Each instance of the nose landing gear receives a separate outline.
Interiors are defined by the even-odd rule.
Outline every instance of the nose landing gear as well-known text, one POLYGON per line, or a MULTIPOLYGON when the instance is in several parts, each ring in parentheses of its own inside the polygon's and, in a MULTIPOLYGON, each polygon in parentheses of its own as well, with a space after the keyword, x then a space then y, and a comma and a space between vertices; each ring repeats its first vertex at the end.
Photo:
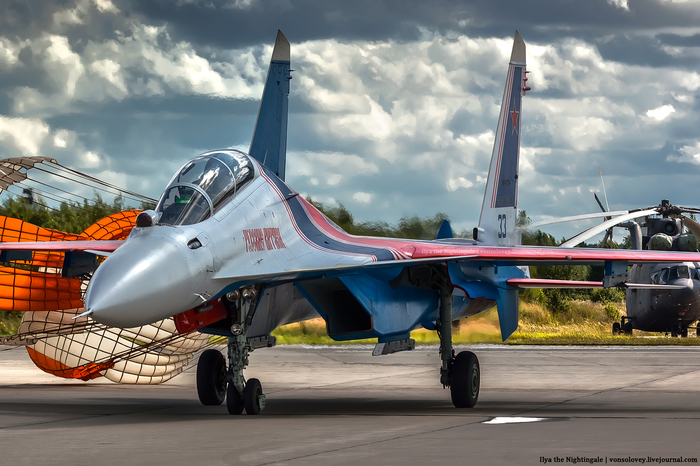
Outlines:
POLYGON ((257 348, 275 346, 277 338, 270 336, 248 339, 245 333, 252 321, 260 290, 249 288, 240 293, 234 291, 227 296, 232 321, 231 332, 232 336, 228 338, 228 370, 223 355, 218 350, 210 349, 201 354, 197 371, 197 390, 200 401, 205 405, 217 405, 222 404, 225 397, 228 413, 234 415, 239 415, 245 410, 247 414, 258 414, 265 408, 265 398, 260 381, 254 378, 246 381, 242 372, 249 363, 248 354, 257 348))

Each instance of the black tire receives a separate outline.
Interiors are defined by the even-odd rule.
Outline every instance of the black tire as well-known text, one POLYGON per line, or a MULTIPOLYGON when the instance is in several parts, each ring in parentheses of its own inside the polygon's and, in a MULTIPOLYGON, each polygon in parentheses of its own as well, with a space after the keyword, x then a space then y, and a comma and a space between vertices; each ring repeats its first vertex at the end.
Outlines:
POLYGON ((451 396, 454 406, 458 408, 471 408, 475 406, 478 400, 480 384, 480 369, 478 359, 474 353, 467 351, 458 354, 455 358, 452 364, 451 375, 451 396))
POLYGON ((197 370, 197 391, 200 402, 204 405, 219 405, 223 403, 226 393, 226 363, 222 354, 218 350, 210 349, 203 352, 199 359, 197 370))
POLYGON ((682 328, 679 333, 681 338, 687 338, 688 336, 688 329, 686 328, 682 328))
POLYGON ((618 335, 622 333, 621 326, 619 322, 615 322, 612 326, 612 334, 614 335, 618 335))
POLYGON ((243 401, 247 415, 255 415, 259 414, 261 410, 260 407, 259 399, 262 394, 262 387, 260 381, 255 378, 250 378, 246 384, 243 393, 243 401))
POLYGON ((238 391, 233 383, 229 383, 226 393, 226 403, 227 409, 229 414, 234 415, 239 415, 243 413, 244 405, 242 396, 238 391))

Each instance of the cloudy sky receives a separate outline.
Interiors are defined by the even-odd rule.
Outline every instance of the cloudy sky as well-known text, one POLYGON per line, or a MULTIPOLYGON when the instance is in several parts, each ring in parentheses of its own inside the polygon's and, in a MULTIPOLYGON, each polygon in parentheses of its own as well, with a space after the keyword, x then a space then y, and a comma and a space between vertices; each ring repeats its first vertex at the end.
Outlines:
MULTIPOLYGON (((473 1, 323 0, 4 0, 0 9, 0 158, 28 155, 54 156, 61 163, 156 198, 177 168, 203 150, 232 147, 247 151, 275 35, 279 27, 291 42, 293 76, 290 103, 287 180, 296 190, 323 202, 345 204, 359 220, 397 220, 403 216, 448 213, 456 229, 471 229, 478 220, 513 34, 517 28, 526 42, 531 92, 524 98, 519 206, 534 220, 596 211, 593 193, 602 191, 598 167, 603 169, 611 210, 657 205, 663 197, 678 205, 700 205, 700 0, 477 0, 473 1)), ((548 230, 559 236, 573 234, 572 227, 548 230)))

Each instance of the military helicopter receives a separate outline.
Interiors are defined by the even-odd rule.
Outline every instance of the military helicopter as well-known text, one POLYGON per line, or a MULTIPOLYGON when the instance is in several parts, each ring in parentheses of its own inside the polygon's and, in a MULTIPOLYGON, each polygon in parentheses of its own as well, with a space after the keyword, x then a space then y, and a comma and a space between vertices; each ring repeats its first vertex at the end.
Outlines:
MULTIPOLYGON (((651 332, 665 332, 674 336, 687 337, 689 328, 694 328, 700 334, 700 328, 691 326, 700 318, 700 262, 682 262, 660 264, 648 263, 631 266, 628 275, 629 282, 668 286, 664 289, 652 288, 627 288, 626 295, 627 316, 623 316, 620 322, 615 322, 612 327, 613 334, 631 334, 633 329, 651 332)), ((700 213, 700 209, 673 205, 666 199, 657 206, 633 210, 624 215, 609 217, 601 224, 575 236, 561 245, 561 247, 572 247, 605 230, 604 246, 608 238, 612 239, 612 229, 617 226, 629 230, 631 249, 665 251, 697 251, 700 234, 700 224, 686 214, 700 213)), ((606 211, 596 194, 596 200, 603 211, 606 211)))

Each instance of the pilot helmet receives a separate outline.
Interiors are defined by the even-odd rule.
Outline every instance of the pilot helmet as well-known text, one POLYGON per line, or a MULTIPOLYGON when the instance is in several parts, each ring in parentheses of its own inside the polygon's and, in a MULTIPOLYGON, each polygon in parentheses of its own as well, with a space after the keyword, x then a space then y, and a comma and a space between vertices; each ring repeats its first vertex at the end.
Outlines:
POLYGON ((189 203, 193 193, 194 193, 194 189, 188 187, 184 187, 180 186, 181 187, 177 187, 177 192, 175 198, 175 203, 181 204, 185 204, 189 203))

